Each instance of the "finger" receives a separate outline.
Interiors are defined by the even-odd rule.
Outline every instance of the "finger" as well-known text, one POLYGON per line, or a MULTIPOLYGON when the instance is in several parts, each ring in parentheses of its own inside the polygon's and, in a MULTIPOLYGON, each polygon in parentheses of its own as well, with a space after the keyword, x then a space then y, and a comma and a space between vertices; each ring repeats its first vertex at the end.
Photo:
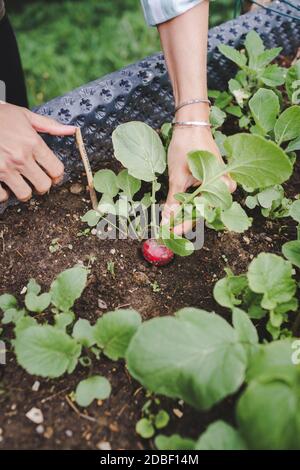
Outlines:
POLYGON ((7 191, 1 186, 1 183, 0 185, 0 203, 5 201, 8 200, 9 195, 7 191))
POLYGON ((37 193, 41 194, 45 194, 50 190, 52 183, 51 179, 50 179, 34 160, 35 159, 31 158, 27 160, 27 161, 21 172, 23 176, 25 176, 27 180, 29 180, 36 189, 37 193))
POLYGON ((19 173, 15 172, 9 172, 5 178, 5 180, 3 177, 3 180, 7 185, 20 201, 24 202, 28 201, 31 197, 32 195, 32 191, 30 187, 25 181, 19 173))
POLYGON ((175 199, 174 195, 180 192, 183 192, 183 188, 181 186, 177 185, 176 186, 172 185, 173 186, 170 186, 165 205, 164 206, 162 213, 162 222, 161 220, 162 225, 169 223, 171 216, 175 214, 178 209, 179 205, 179 202, 175 199))
POLYGON ((76 126, 66 125, 62 124, 50 118, 34 113, 30 111, 26 110, 28 118, 32 126, 39 132, 47 133, 51 135, 65 136, 66 135, 73 135, 76 130, 76 126))
POLYGON ((52 180, 54 184, 58 183, 62 180, 64 172, 64 166, 63 164, 48 147, 39 135, 37 142, 33 149, 35 161, 45 170, 52 180))

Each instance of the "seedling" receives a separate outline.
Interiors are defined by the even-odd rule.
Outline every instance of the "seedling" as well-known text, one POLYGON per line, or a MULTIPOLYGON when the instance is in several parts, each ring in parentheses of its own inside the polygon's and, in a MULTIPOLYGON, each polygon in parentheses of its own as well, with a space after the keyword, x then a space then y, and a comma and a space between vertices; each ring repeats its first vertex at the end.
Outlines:
POLYGON ((107 270, 111 275, 114 279, 115 277, 115 263, 112 261, 108 261, 107 264, 107 270))
POLYGON ((50 245, 49 244, 49 249, 50 253, 54 253, 56 252, 62 247, 60 243, 59 242, 59 238, 54 238, 53 240, 52 238, 50 245))
POLYGON ((161 288, 156 280, 154 282, 150 284, 153 292, 156 293, 157 293, 161 292, 161 288))

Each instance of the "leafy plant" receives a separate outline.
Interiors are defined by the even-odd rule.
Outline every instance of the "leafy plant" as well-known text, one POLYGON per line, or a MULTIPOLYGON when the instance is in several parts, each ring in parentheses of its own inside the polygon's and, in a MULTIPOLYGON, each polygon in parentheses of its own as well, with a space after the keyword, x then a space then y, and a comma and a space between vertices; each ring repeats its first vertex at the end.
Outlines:
MULTIPOLYGON (((155 438, 156 447, 163 450, 195 449, 199 450, 290 449, 299 449, 299 394, 300 362, 297 366, 291 362, 294 341, 292 338, 259 345, 256 331, 248 316, 240 309, 233 309, 233 327, 216 314, 190 308, 178 311, 175 318, 158 318, 145 322, 134 335, 127 352, 127 362, 129 370, 134 377, 154 392, 182 399, 196 408, 204 409, 211 408, 216 402, 240 389, 245 384, 239 396, 236 408, 237 429, 222 421, 213 422, 197 440, 186 439, 178 435, 166 436, 160 435, 155 438), (202 367, 203 358, 206 358, 206 367, 202 367), (179 334, 176 323, 184 333, 179 334), (210 362, 210 355, 214 356, 214 362, 210 362), (187 330, 187 325, 193 326, 191 330, 187 330), (165 346, 161 346, 163 335, 165 346), (232 351, 227 346, 228 341, 231 345, 232 351), (150 337, 153 344, 150 348, 150 337)), ((154 429, 150 429, 153 436, 154 429)))
POLYGON ((298 310, 298 301, 295 295, 297 286, 296 282, 293 276, 293 271, 291 263, 274 254, 260 253, 250 264, 246 274, 236 276, 229 270, 227 270, 227 276, 217 282, 214 288, 214 296, 216 300, 221 306, 229 308, 233 310, 237 307, 242 309, 247 312, 250 317, 254 319, 260 319, 268 315, 267 329, 274 339, 278 338, 284 325, 288 321, 289 315, 298 310))
MULTIPOLYGON (((3 312, 2 324, 14 323, 15 338, 12 342, 18 362, 28 373, 45 377, 56 378, 66 373, 72 373, 79 362, 84 365, 90 363, 89 355, 95 355, 98 359, 101 352, 112 360, 124 357, 131 338, 137 329, 141 321, 139 314, 132 310, 120 310, 106 313, 92 326, 88 320, 80 318, 75 321, 75 315, 72 310, 74 303, 81 295, 87 283, 87 268, 77 266, 60 273, 52 283, 49 292, 40 294, 41 288, 32 278, 28 283, 25 296, 25 308, 20 308, 15 297, 9 294, 3 294, 0 298, 0 307, 3 312), (53 316, 51 324, 46 320, 45 313, 49 316, 53 316), (51 305, 51 310, 48 314, 47 310, 51 305)), ((88 396, 89 393, 95 393, 100 382, 98 378, 92 379, 90 378, 79 387, 79 397, 88 396)), ((84 398, 77 398, 83 404, 84 398)))
POLYGON ((207 409, 229 394, 234 393, 241 385, 245 377, 248 353, 248 346, 256 344, 257 338, 249 333, 254 329, 246 314, 240 311, 235 311, 235 326, 232 327, 218 315, 193 308, 187 308, 177 312, 175 317, 156 318, 142 324, 132 339, 126 354, 128 368, 132 376, 148 389, 156 393, 160 393, 170 397, 183 399, 188 403, 200 409, 207 409), (241 331, 238 318, 242 315, 246 324, 247 338, 241 331))
POLYGON ((99 375, 95 375, 81 381, 77 386, 75 394, 75 398, 78 405, 85 407, 89 406, 95 399, 99 400, 103 400, 108 398, 111 392, 111 387, 109 381, 105 378, 99 375))

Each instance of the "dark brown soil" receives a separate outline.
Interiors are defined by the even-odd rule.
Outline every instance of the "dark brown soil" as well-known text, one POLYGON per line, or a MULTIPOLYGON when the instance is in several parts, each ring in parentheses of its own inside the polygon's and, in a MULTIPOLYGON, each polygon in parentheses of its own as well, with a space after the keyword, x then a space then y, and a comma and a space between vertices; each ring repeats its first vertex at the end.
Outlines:
MULTIPOLYGON (((87 288, 75 307, 76 314, 93 322, 106 311, 121 307, 134 307, 146 319, 161 315, 170 315, 180 308, 186 306, 195 306, 225 314, 213 301, 212 292, 214 283, 224 275, 224 267, 228 265, 237 273, 242 272, 254 256, 263 251, 280 252, 281 244, 295 236, 295 229, 292 223, 284 219, 273 222, 257 216, 251 229, 246 234, 219 233, 206 229, 204 247, 189 258, 176 258, 172 264, 163 268, 151 267, 141 258, 138 241, 99 241, 96 236, 78 237, 78 233, 86 227, 79 218, 89 207, 88 194, 73 195, 66 186, 49 195, 24 205, 9 209, 0 220, 0 294, 7 292, 19 295, 30 278, 35 278, 46 290, 59 272, 81 261, 86 263, 94 258, 87 288), (49 249, 52 240, 58 238, 61 248, 51 255, 49 249), (115 278, 107 269, 107 261, 115 262, 115 278), (156 281, 160 289, 156 293, 151 285, 156 281), (99 299, 107 304, 107 309, 99 307, 99 299)), ((77 408, 72 408, 68 396, 89 370, 79 365, 74 373, 54 381, 32 377, 16 364, 13 353, 8 352, 7 366, 0 366, 0 449, 100 449, 103 442, 109 443, 112 449, 140 449, 153 447, 152 441, 142 440, 135 432, 135 424, 141 416, 141 409, 146 400, 144 391, 127 373, 123 362, 116 363, 104 358, 94 362, 93 371, 108 377, 112 384, 112 396, 103 403, 94 403, 80 415, 77 408), (39 428, 24 415, 33 407, 41 409, 44 416, 43 428, 39 428), (41 383, 37 392, 31 390, 36 379, 41 383)), ((186 436, 198 436, 212 420, 219 418, 233 421, 232 398, 228 398, 208 413, 197 413, 188 407, 170 400, 162 400, 163 405, 171 414, 171 422, 166 430, 168 434, 179 432, 186 436)), ((289 196, 296 195, 299 190, 299 170, 288 187, 289 196)))

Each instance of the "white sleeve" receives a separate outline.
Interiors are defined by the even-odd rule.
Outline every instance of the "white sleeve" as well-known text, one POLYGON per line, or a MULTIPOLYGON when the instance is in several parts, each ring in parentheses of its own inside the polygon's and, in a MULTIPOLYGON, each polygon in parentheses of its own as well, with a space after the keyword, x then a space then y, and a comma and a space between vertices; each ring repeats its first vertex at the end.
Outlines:
POLYGON ((147 24, 153 26, 162 23, 180 15, 203 1, 204 0, 141 0, 142 5, 145 17, 147 24))

